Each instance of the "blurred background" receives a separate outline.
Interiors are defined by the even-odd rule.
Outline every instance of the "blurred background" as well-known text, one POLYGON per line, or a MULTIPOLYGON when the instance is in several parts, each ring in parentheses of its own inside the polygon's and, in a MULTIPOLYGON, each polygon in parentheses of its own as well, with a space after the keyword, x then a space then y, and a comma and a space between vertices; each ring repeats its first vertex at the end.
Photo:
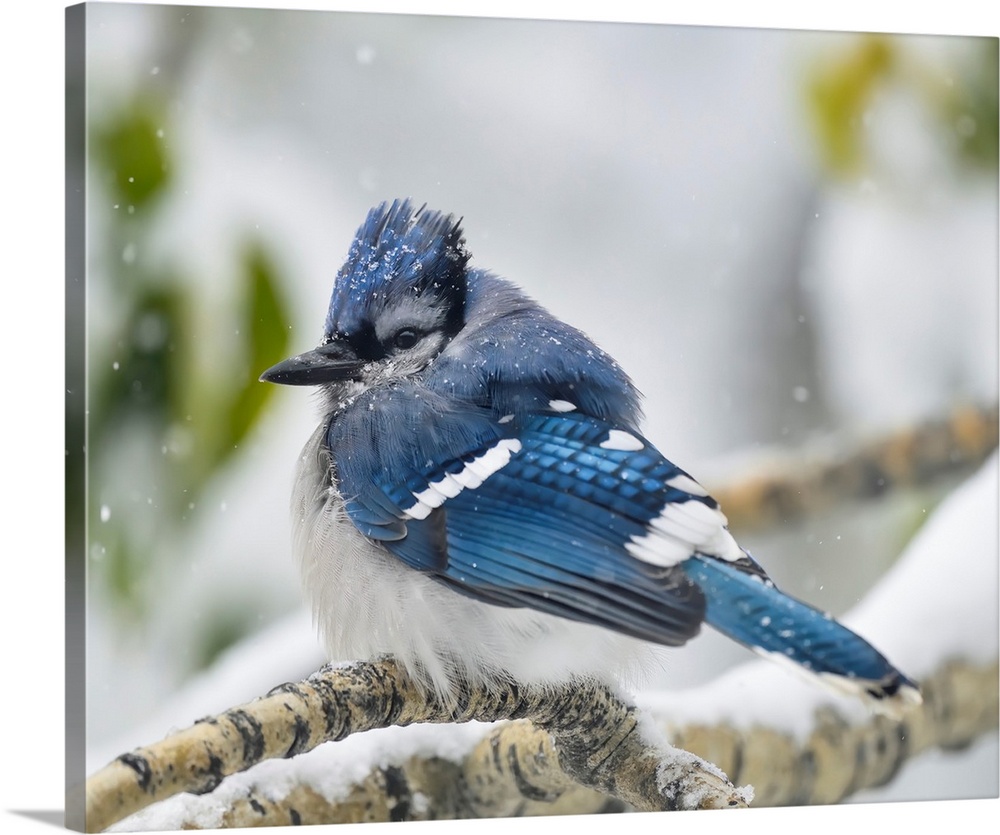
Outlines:
MULTIPOLYGON (((318 343, 334 274, 369 206, 401 196, 462 217, 474 264, 507 276, 617 357, 645 395, 646 433, 666 455, 710 485, 726 481, 740 459, 837 433, 871 433, 945 415, 957 406, 997 400, 997 39, 98 4, 87 7, 87 72, 67 93, 86 102, 87 276, 87 494, 68 497, 86 508, 88 743, 99 768, 136 727, 247 640, 260 642, 256 666, 224 692, 200 694, 183 724, 306 674, 324 660, 300 602, 287 511, 295 458, 318 418, 309 394, 256 383, 262 369, 318 343)), ((885 570, 938 495, 911 496, 770 534, 738 535, 783 586, 834 612, 846 611, 885 570)), ((708 635, 670 656, 663 686, 688 687, 747 657, 742 649, 708 635)), ((996 764, 978 783, 970 774, 882 797, 979 796, 996 788, 996 764)))

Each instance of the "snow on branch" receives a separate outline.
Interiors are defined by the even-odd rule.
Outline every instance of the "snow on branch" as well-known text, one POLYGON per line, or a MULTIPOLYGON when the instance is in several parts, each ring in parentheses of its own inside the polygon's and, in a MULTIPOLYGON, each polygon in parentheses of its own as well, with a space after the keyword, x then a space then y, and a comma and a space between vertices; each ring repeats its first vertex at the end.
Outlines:
POLYGON ((945 477, 968 472, 979 465, 997 447, 1000 406, 994 404, 987 406, 964 406, 941 419, 931 420, 862 442, 830 437, 787 453, 776 451, 753 461, 753 475, 737 479, 719 487, 701 478, 724 510, 734 530, 770 527, 821 512, 849 500, 866 500, 895 489, 925 485, 945 477))
POLYGON ((559 689, 510 685, 488 690, 469 686, 462 693, 462 703, 452 707, 421 691, 391 658, 324 668, 303 682, 282 685, 263 698, 206 719, 158 743, 123 754, 87 781, 85 818, 88 831, 102 831, 125 816, 180 792, 207 793, 217 788, 224 778, 267 759, 295 757, 323 743, 372 729, 416 723, 454 723, 529 718, 540 731, 551 735, 552 744, 546 752, 533 745, 519 753, 528 769, 506 763, 521 777, 534 770, 554 788, 572 781, 619 798, 640 810, 660 810, 746 806, 746 798, 713 766, 670 746, 654 730, 641 726, 635 711, 607 688, 589 681, 559 689))
POLYGON ((666 725, 671 742, 718 765, 735 782, 753 785, 755 807, 836 803, 861 790, 886 785, 906 761, 929 749, 957 750, 968 745, 984 734, 997 729, 1000 706, 997 662, 982 665, 958 661, 946 663, 920 682, 924 704, 897 721, 881 715, 870 715, 866 721, 855 722, 830 705, 815 709, 811 730, 804 736, 762 724, 666 725))

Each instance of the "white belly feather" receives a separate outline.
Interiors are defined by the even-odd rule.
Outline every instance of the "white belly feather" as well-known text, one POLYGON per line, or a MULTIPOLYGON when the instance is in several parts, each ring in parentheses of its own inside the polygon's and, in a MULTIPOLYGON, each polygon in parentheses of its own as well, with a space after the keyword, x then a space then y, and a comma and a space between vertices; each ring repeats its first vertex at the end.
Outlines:
POLYGON ((326 651, 332 661, 367 660, 386 653, 392 655, 419 681, 447 697, 457 676, 482 684, 503 676, 524 683, 562 683, 575 676, 585 675, 637 684, 662 664, 661 648, 593 626, 578 623, 528 609, 492 606, 459 594, 404 563, 360 534, 346 515, 339 494, 331 488, 329 458, 322 445, 324 426, 320 426, 305 445, 299 460, 292 503, 295 554, 299 560, 304 590, 326 651))

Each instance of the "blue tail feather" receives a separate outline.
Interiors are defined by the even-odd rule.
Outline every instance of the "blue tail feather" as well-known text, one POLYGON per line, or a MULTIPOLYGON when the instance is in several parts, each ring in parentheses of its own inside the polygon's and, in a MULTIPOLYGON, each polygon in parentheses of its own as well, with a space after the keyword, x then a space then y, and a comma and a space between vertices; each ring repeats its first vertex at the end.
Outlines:
POLYGON ((765 575, 749 572, 740 565, 701 555, 695 555, 683 564, 685 572, 702 590, 707 600, 706 621, 721 632, 756 651, 783 657, 841 689, 867 694, 877 700, 914 701, 919 699, 917 687, 866 641, 828 615, 780 591, 765 575))

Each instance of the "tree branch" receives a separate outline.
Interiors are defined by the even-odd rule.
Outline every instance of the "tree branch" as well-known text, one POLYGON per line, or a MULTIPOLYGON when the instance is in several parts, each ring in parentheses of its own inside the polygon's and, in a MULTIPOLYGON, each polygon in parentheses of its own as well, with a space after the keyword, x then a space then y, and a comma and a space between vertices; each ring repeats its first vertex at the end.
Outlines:
POLYGON ((717 764, 735 781, 754 786, 754 806, 778 806, 837 803, 855 792, 888 784, 906 761, 932 748, 951 750, 963 748, 985 733, 997 729, 1000 698, 998 661, 981 665, 958 661, 947 662, 920 683, 924 703, 898 720, 875 714, 862 723, 851 722, 830 706, 817 710, 813 729, 803 741, 761 725, 745 728, 722 725, 665 726, 672 742, 717 764))
MULTIPOLYGON (((656 713, 650 717, 676 744, 725 769, 736 781, 753 785, 755 807, 836 803, 856 792, 888 783, 907 761, 931 748, 960 749, 998 726, 998 666, 949 662, 923 681, 924 704, 899 720, 873 715, 863 722, 853 722, 829 706, 816 711, 814 728, 803 739, 759 724, 744 728, 728 724, 676 724, 656 713)), ((610 795, 573 779, 560 766, 559 746, 566 741, 522 719, 493 727, 460 763, 440 756, 417 756, 375 769, 340 798, 328 799, 315 786, 299 783, 277 798, 269 785, 249 786, 220 813, 212 827, 238 827, 593 813, 650 807, 640 795, 633 808, 626 790, 610 795)), ((695 800, 702 776, 697 770, 678 797, 695 800)), ((646 778, 621 777, 619 783, 653 784, 647 768, 646 778)), ((199 828, 193 817, 183 821, 183 828, 199 828)), ((627 748, 618 760, 633 755, 627 748)), ((591 747, 590 759, 601 758, 591 747)))
POLYGON ((546 756, 534 760, 547 781, 555 771, 590 788, 616 796, 639 809, 720 808, 745 805, 744 798, 717 769, 641 730, 634 710, 605 687, 585 681, 562 689, 527 687, 510 684, 487 691, 479 688, 466 688, 461 703, 451 708, 432 696, 425 696, 391 659, 326 667, 303 682, 279 686, 265 697, 205 720, 160 742, 120 756, 86 782, 86 824, 89 831, 99 831, 146 806, 183 791, 201 794, 214 790, 224 778, 269 758, 291 757, 309 751, 321 743, 370 729, 421 722, 453 723, 527 718, 551 735, 554 744, 546 756))
POLYGON ((742 531, 771 527, 824 511, 847 500, 862 501, 881 495, 892 489, 917 487, 970 471, 979 465, 997 447, 1000 406, 994 404, 984 407, 969 406, 957 409, 944 419, 932 420, 861 443, 828 438, 816 445, 802 447, 786 454, 775 453, 772 461, 754 461, 754 475, 720 485, 706 484, 725 512, 732 528, 742 531))

